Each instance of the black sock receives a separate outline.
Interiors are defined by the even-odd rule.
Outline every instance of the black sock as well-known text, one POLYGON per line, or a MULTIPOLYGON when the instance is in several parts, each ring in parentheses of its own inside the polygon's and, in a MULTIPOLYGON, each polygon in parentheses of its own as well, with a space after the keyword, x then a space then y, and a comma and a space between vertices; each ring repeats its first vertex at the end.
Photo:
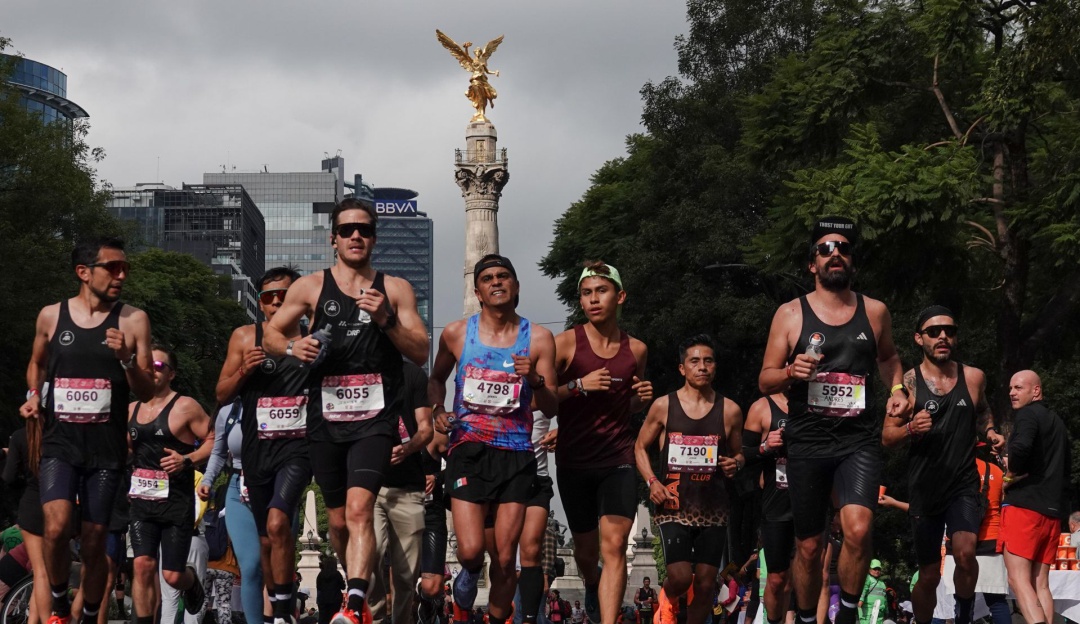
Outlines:
POLYGON ((774 619, 776 620, 766 617, 768 624, 779 624, 783 620, 779 619, 774 619))
POLYGON ((136 616, 135 621, 136 619, 136 624, 153 624, 154 616, 136 616))
POLYGON ((542 600, 543 588, 543 569, 539 566, 522 567, 519 577, 518 585, 520 592, 523 622, 531 624, 536 622, 542 600))
POLYGON ((347 603, 348 608, 358 613, 362 612, 365 601, 369 583, 366 579, 352 578, 347 580, 347 588, 348 592, 347 603))
POLYGON ((835 619, 834 624, 854 624, 858 619, 858 614, 857 609, 860 596, 851 594, 841 590, 839 609, 835 619))
POLYGON ((290 612, 290 608, 292 597, 292 585, 286 584, 276 585, 273 590, 275 595, 276 600, 273 604, 273 610, 274 616, 284 618, 288 616, 290 612))
POLYGON ((95 620, 101 606, 101 601, 94 603, 84 599, 83 608, 83 620, 86 622, 91 622, 95 620))
MULTIPOLYGON (((273 624, 274 619, 274 615, 265 615, 264 613, 263 618, 263 624, 273 624)), ((273 604, 272 602, 272 606, 273 608, 273 604)))
POLYGON ((797 618, 800 623, 805 624, 817 624, 817 611, 815 607, 811 609, 797 609, 797 618))
POLYGON ((69 585, 66 583, 55 585, 50 584, 52 608, 52 613, 61 617, 65 617, 70 615, 70 604, 68 596, 69 585))

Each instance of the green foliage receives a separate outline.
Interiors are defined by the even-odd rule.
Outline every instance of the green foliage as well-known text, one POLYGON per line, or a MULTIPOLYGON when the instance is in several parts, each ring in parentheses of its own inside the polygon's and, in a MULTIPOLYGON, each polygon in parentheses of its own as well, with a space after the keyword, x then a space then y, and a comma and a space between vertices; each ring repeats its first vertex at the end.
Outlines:
POLYGON ((154 341, 173 349, 178 360, 176 389, 195 398, 208 409, 216 404, 214 389, 226 354, 230 335, 235 328, 249 322, 244 310, 231 297, 229 278, 214 274, 212 270, 188 254, 151 249, 130 257, 132 274, 125 286, 123 300, 144 310, 149 316, 154 341))

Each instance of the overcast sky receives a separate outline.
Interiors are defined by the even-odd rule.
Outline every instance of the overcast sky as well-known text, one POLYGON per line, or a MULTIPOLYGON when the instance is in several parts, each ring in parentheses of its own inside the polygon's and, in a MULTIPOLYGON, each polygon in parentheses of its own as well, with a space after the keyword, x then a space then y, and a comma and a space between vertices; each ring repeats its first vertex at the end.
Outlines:
POLYGON ((104 147, 107 157, 99 166, 100 177, 118 188, 157 180, 174 186, 202 182, 202 174, 234 166, 239 170, 317 171, 324 152, 343 154, 349 178, 357 172, 375 186, 401 186, 418 190, 420 206, 435 222, 435 326, 461 317, 463 288, 464 204, 453 178, 453 149, 464 146, 464 129, 473 111, 464 96, 469 76, 434 38, 437 27, 457 41, 481 45, 501 34, 505 40, 488 64, 503 75, 491 79, 500 96, 487 114, 499 132, 499 146, 508 148, 511 177, 502 197, 499 218, 501 251, 515 262, 522 285, 521 314, 558 332, 567 313, 554 296, 554 284, 535 267, 550 245, 555 219, 588 188, 590 175, 606 161, 624 154, 624 136, 640 130, 640 87, 677 73, 674 37, 685 31, 685 4, 670 0, 629 0, 460 2, 407 0, 374 2, 251 0, 162 2, 5 0, 0 35, 12 38, 14 50, 68 74, 68 97, 90 112, 90 145, 104 147))

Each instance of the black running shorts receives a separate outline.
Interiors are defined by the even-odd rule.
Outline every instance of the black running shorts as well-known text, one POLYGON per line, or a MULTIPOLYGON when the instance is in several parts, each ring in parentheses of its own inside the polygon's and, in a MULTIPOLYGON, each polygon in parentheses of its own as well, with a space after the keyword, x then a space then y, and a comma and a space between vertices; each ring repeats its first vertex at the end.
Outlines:
POLYGON ((725 556, 727 540, 727 526, 713 526, 697 527, 684 525, 676 522, 665 522, 658 525, 666 565, 686 562, 719 568, 725 556))
POLYGON ((281 510, 291 519, 297 511, 305 488, 310 484, 312 476, 308 461, 287 463, 279 468, 272 481, 257 484, 244 480, 248 490, 250 506, 259 535, 265 537, 267 533, 267 517, 270 508, 281 510))
POLYGON ((600 517, 610 515, 633 519, 637 513, 636 470, 630 463, 614 467, 591 469, 562 470, 557 473, 560 496, 571 532, 577 534, 587 533, 597 529, 600 517))
POLYGON ((824 533, 832 495, 836 496, 839 508, 849 505, 860 505, 875 511, 883 473, 883 461, 880 445, 867 445, 843 456, 824 458, 800 458, 789 455, 788 462, 789 493, 794 514, 795 535, 800 540, 824 533))
POLYGON ((133 519, 130 524, 129 533, 133 554, 137 558, 143 556, 158 559, 160 546, 160 569, 179 572, 185 571, 193 532, 192 524, 173 525, 133 519))
POLYGON ((536 478, 537 463, 533 451, 515 451, 492 448, 482 443, 469 442, 460 444, 452 449, 448 455, 445 473, 445 488, 451 499, 457 499, 473 503, 526 503, 530 500, 536 478))
POLYGON ((345 506, 348 489, 358 487, 369 491, 377 495, 382 485, 389 463, 394 442, 390 436, 372 436, 353 441, 345 442, 326 442, 309 440, 309 450, 312 470, 316 483, 320 488, 328 508, 339 508, 345 506))
POLYGON ((40 499, 42 505, 55 500, 66 500, 74 504, 78 501, 82 521, 103 525, 109 525, 117 488, 121 479, 121 471, 106 469, 87 469, 74 466, 60 458, 52 457, 41 457, 39 471, 40 499))
POLYGON ((952 498, 944 512, 930 516, 913 516, 911 520, 913 529, 915 554, 919 567, 941 563, 941 537, 944 532, 950 539, 957 532, 969 532, 977 535, 981 526, 982 516, 978 498, 979 494, 967 494, 952 498))

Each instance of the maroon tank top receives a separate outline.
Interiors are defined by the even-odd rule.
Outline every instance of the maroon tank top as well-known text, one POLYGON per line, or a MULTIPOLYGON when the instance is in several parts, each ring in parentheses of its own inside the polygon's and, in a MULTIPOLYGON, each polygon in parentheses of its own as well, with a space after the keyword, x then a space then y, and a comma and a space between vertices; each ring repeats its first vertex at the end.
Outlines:
POLYGON ((560 404, 558 421, 559 435, 555 453, 558 469, 571 468, 594 469, 615 467, 626 464, 634 465, 634 439, 630 424, 633 378, 637 371, 637 362, 631 350, 629 334, 621 331, 619 351, 610 359, 601 358, 593 351, 583 326, 576 326, 574 330, 576 344, 574 356, 567 370, 559 375, 558 385, 563 385, 572 380, 584 377, 595 370, 606 367, 612 375, 611 388, 606 392, 595 392, 566 399, 560 404))

